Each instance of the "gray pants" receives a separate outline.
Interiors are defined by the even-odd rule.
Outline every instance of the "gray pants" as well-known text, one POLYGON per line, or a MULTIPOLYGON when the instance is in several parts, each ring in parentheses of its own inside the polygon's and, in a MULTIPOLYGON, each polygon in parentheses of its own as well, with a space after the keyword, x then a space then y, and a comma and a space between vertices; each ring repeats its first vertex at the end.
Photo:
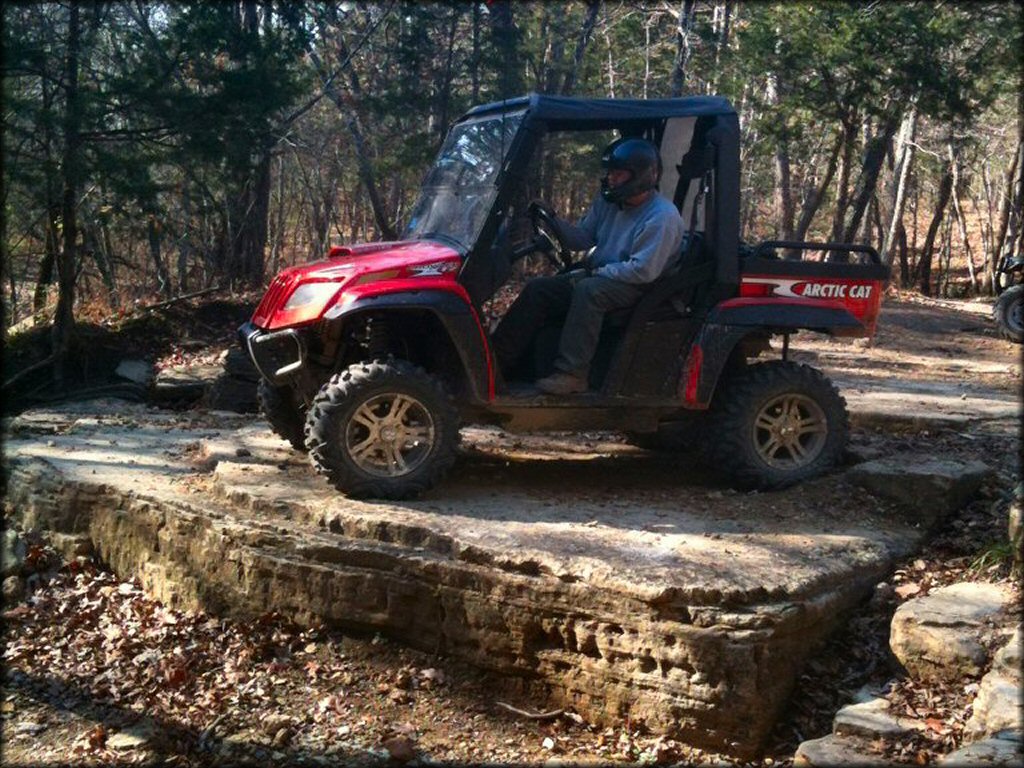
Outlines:
POLYGON ((492 335, 492 345, 499 364, 505 373, 511 369, 529 348, 539 329, 565 316, 555 366, 557 370, 586 378, 599 338, 604 315, 611 310, 628 307, 637 303, 643 294, 643 287, 599 276, 586 277, 576 280, 564 274, 530 280, 492 335))

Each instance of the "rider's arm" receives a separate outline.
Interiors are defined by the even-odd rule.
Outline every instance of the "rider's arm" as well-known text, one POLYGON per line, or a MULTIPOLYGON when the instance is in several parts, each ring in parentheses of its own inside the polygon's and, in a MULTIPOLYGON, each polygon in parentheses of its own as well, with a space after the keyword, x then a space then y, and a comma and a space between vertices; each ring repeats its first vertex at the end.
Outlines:
POLYGON ((584 251, 593 247, 596 243, 593 233, 588 229, 581 226, 574 225, 569 222, 559 218, 558 221, 564 245, 571 251, 584 251))
POLYGON ((565 245, 572 251, 585 251, 596 245, 599 225, 606 213, 607 204, 598 196, 576 226, 562 219, 558 219, 565 245))

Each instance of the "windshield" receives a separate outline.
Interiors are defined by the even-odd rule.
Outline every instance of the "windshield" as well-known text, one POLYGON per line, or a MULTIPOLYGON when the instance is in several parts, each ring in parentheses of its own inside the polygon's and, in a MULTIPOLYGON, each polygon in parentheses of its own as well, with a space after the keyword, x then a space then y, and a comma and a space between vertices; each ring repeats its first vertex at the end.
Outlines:
POLYGON ((496 180, 524 113, 518 112, 481 118, 456 125, 449 134, 434 165, 426 175, 405 234, 406 239, 437 237, 453 241, 465 251, 474 245, 497 193, 496 180))

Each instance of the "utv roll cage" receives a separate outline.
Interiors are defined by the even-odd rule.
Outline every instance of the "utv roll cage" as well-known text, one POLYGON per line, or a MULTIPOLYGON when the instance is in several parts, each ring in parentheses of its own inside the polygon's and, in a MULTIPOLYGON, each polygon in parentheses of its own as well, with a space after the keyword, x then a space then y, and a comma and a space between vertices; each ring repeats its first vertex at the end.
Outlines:
POLYGON ((475 247, 469 253, 459 278, 475 303, 485 301, 495 281, 487 254, 513 199, 525 182, 530 157, 548 132, 617 129, 624 135, 646 138, 660 148, 664 165, 661 192, 677 205, 689 225, 701 178, 708 181, 703 220, 710 223, 710 232, 704 233, 716 261, 714 280, 726 294, 734 290, 738 280, 739 214, 740 173, 739 164, 739 123, 734 107, 723 97, 705 96, 646 100, 624 99, 594 99, 534 94, 478 106, 461 117, 456 124, 488 116, 524 112, 523 121, 510 148, 496 183, 499 192, 475 247), (689 144, 683 159, 666 155, 689 144))

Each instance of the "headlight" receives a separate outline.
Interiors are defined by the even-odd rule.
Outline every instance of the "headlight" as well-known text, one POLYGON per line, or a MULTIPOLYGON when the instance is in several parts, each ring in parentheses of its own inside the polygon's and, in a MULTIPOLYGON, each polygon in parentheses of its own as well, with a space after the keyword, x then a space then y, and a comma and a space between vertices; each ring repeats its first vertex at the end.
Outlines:
POLYGON ((308 283, 302 284, 294 290, 283 308, 284 311, 292 311, 312 305, 323 306, 341 289, 339 283, 321 282, 319 283, 308 283))

